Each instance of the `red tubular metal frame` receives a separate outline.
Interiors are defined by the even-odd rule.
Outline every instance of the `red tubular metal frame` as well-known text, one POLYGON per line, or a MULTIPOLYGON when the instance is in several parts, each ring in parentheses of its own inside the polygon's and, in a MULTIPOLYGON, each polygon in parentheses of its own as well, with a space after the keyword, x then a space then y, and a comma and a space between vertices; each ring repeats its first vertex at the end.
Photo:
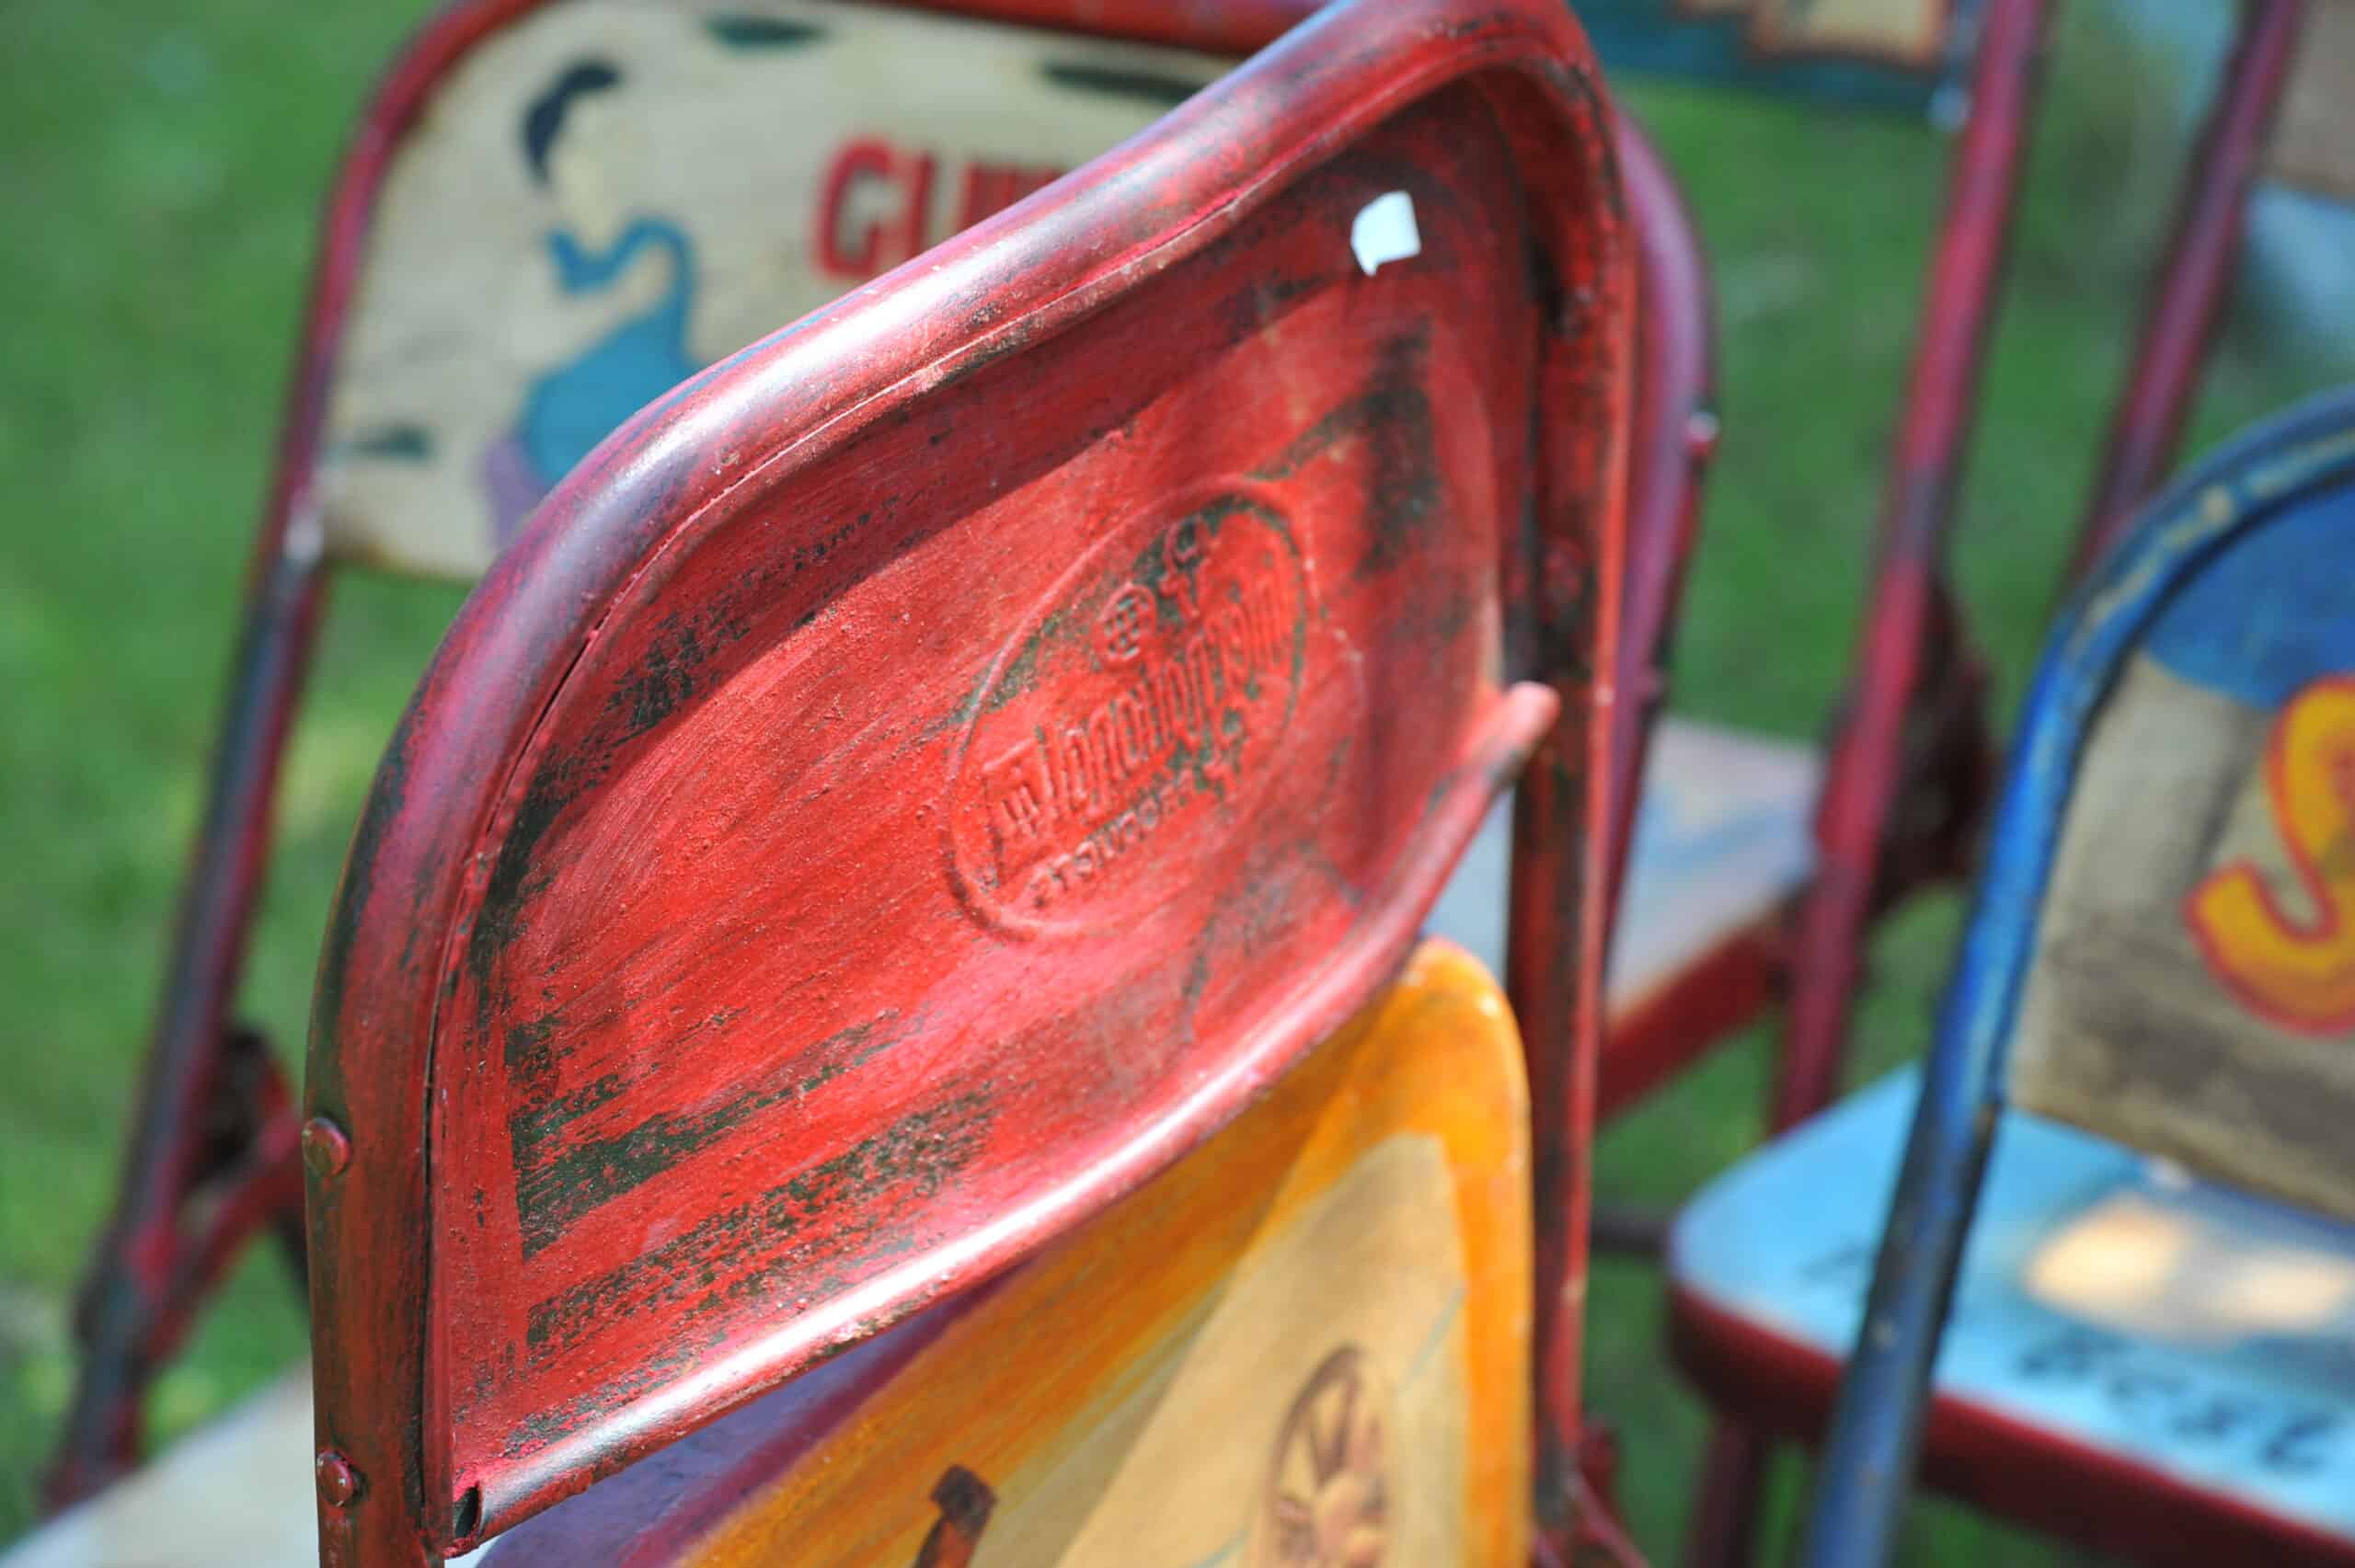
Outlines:
MULTIPOLYGON (((1541 1562, 1636 1561, 1581 1464, 1580 1356, 1590 1241, 1592 1133, 1607 1105, 1626 1103, 1597 994, 1576 997, 1577 1016, 1549 1016, 1534 999, 1561 995, 1543 979, 1562 969, 1564 923, 1574 905, 1580 942, 1605 944, 1626 871, 1651 725, 1665 692, 1665 657, 1696 532, 1701 488, 1716 439, 1713 299, 1696 234, 1670 171, 1638 125, 1622 111, 1612 121, 1620 183, 1637 253, 1635 396, 1626 469, 1627 569, 1620 596, 1603 595, 1603 640, 1619 649, 1620 691, 1595 695, 1603 715, 1586 767, 1605 787, 1582 793, 1574 761, 1543 749, 1525 772, 1516 801, 1506 979, 1528 1049, 1536 1132, 1536 1293, 1537 1549, 1541 1562), (1544 868, 1570 862, 1547 848, 1545 835, 1563 830, 1562 801, 1585 794, 1591 812, 1583 829, 1607 845, 1603 887, 1574 890, 1548 885, 1544 868), (1572 1048, 1578 1038, 1603 1039, 1600 1060, 1572 1048)), ((1570 592, 1579 564, 1565 559, 1545 564, 1540 597, 1570 592)), ((1554 668, 1568 650, 1539 650, 1538 668, 1554 668)))
MULTIPOLYGON (((301 1246, 300 1171, 291 1159, 233 1162, 226 1180, 206 1165, 202 1127, 222 1116, 213 1098, 234 1081, 231 1019, 267 855, 285 740, 301 696, 327 595, 327 559, 314 486, 343 326, 358 280, 377 194, 396 148, 447 65, 534 0, 452 8, 426 27, 381 83, 343 160, 321 223, 310 292, 299 335, 271 483, 249 571, 246 608, 201 820, 166 968, 157 1022, 144 1067, 141 1107, 116 1207, 83 1288, 76 1322, 84 1355, 57 1455, 44 1482, 44 1500, 54 1509, 88 1495, 137 1463, 142 1398, 155 1371, 183 1336, 200 1298, 249 1229, 266 1221, 301 1246), (207 1185, 224 1187, 224 1223, 192 1240, 187 1218, 207 1185)), ((252 1144, 255 1150, 292 1149, 293 1127, 271 1121, 252 1144)), ((281 1105, 293 1099, 280 1083, 271 1095, 281 1105)))
MULTIPOLYGON (((1944 557, 2028 145, 2049 14, 2047 0, 1992 0, 1984 15, 1967 122, 1954 157, 1904 411, 1879 522, 1879 553, 1855 665, 1857 681, 1831 748, 1817 822, 1819 865, 1798 910, 1789 1012, 1770 1120, 1778 1131, 1816 1112, 1837 1093, 1868 923, 1884 887, 1895 807, 1908 779, 1907 726, 1933 694, 1924 677, 1936 672, 1963 688, 1963 701, 1947 709, 1976 724, 1974 661, 1950 639, 1959 624, 1943 581, 1944 557)), ((1689 1542, 1688 1562, 1728 1568, 1750 1562, 1766 1450, 1755 1433, 1724 1423, 1712 1434, 1689 1542)), ((1961 779, 1917 779, 1915 787, 1959 784, 1969 793, 1993 772, 1984 747, 1966 740, 1961 755, 1981 754, 1961 779)))
POLYGON ((348 246, 348 264, 323 263, 302 338, 273 484, 258 540, 205 806, 171 940, 135 1124, 114 1211, 81 1291, 75 1323, 84 1354, 57 1455, 44 1482, 45 1502, 58 1508, 89 1494, 138 1462, 140 1402, 154 1374, 182 1341, 201 1299, 250 1233, 267 1224, 285 1238, 299 1276, 303 1261, 294 1101, 264 1040, 233 1025, 234 1006, 264 872, 284 744, 300 695, 326 600, 325 557, 308 491, 323 426, 329 360, 319 349, 340 320, 356 267, 357 216, 337 209, 328 213, 325 255, 348 246), (207 1124, 242 1127, 244 1150, 208 1150, 207 1124), (189 1216, 208 1195, 218 1198, 212 1223, 192 1235, 189 1216))
POLYGON ((1901 430, 1883 504, 1869 614, 1854 660, 1858 681, 1831 749, 1818 820, 1819 865, 1801 910, 1786 1043, 1772 1119, 1778 1131, 1813 1113, 1833 1097, 1860 967, 1861 941, 1881 879, 1884 853, 1906 762, 1905 726, 1924 694, 1927 650, 1940 621, 1944 557, 2025 158, 2049 10, 2047 0, 1993 0, 1985 15, 1969 119, 1955 157, 1901 430))
MULTIPOLYGON (((1717 437, 1715 299, 1699 238, 1673 176, 1638 123, 1622 110, 1614 124, 1621 179, 1638 252, 1637 388, 1628 475, 1627 532, 1630 556, 1622 605, 1620 668, 1625 684, 1612 727, 1610 792, 1617 806, 1611 825, 1611 900, 1615 908, 1632 841, 1647 744, 1667 691, 1667 664, 1678 605, 1697 534, 1700 498, 1717 437)), ((1613 1101, 1614 1073, 1607 1046, 1602 1091, 1606 1106, 1613 1101)))
MULTIPOLYGON (((1836 1097, 1866 919, 1889 889, 1893 807, 1906 781, 1902 726, 1911 710, 1937 698, 1938 660, 1960 656, 1958 611, 1944 582, 1943 555, 2024 156, 2047 10, 2044 0, 1994 0, 1986 17, 1968 131, 1959 150, 1882 522, 1882 551, 1857 663, 1861 683, 1832 749, 1818 827, 1823 859, 1801 914, 1789 1033, 1771 1123, 1780 1131, 1836 1097)), ((2235 268, 2247 201, 2302 24, 2305 0, 2245 0, 2230 63, 2188 168, 2071 567, 2073 578, 2097 559, 2165 472, 2179 441, 2235 268)), ((1989 751, 1982 745, 1973 767, 1970 798, 1984 798, 1989 751)), ((1969 828, 1970 809, 1947 829, 1969 828)))

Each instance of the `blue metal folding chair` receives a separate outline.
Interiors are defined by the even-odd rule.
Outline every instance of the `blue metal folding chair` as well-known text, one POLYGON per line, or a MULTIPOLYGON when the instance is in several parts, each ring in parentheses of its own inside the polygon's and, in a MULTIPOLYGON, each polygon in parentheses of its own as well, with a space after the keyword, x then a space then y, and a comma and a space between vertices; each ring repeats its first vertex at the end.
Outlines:
POLYGON ((2154 502, 2062 619, 2028 700, 1976 907, 1926 1063, 1867 1091, 1718 1180, 1681 1218, 1671 1250, 1678 1356, 1715 1401, 1758 1425, 1808 1438, 1832 1406, 1802 1562, 1834 1568, 1890 1562, 1912 1475, 2022 1522, 2148 1562, 2355 1562, 2355 389, 2319 399, 2236 441, 2154 502))

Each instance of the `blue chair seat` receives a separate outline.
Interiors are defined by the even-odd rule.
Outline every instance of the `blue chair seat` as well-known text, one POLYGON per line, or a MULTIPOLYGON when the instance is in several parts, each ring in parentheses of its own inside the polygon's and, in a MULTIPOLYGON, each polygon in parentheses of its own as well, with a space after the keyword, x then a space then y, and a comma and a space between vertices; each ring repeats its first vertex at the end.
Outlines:
MULTIPOLYGON (((2062 1490, 2083 1483, 2088 1506, 2124 1479, 2161 1500, 2223 1505, 2251 1534, 2292 1551, 2355 1553, 2355 1230, 2202 1183, 2119 1146, 2022 1113, 2002 1121, 1938 1362, 1924 1464, 1978 1494, 2041 1483, 2062 1490)), ((1678 1358, 1712 1395, 1759 1424, 1813 1438, 1857 1323, 1919 1083, 1911 1068, 1885 1079, 1734 1168, 1705 1189, 1679 1217, 1670 1250, 1678 1358)))

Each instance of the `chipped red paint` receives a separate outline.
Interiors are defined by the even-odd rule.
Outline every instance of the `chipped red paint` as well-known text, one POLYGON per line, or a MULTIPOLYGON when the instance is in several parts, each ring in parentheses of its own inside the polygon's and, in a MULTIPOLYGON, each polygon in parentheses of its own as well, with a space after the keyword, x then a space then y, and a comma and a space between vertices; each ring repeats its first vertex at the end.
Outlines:
MULTIPOLYGON (((319 1441, 354 1467, 355 1501, 321 1517, 327 1562, 413 1562, 480 1539, 942 1295, 989 1276, 1194 1144, 1385 978, 1488 798, 1536 751, 1521 793, 1511 989, 1532 1045, 1544 1230, 1541 1412, 1549 1455, 1575 1455, 1579 1233, 1598 1013, 1624 452, 1633 300, 1606 118, 1576 26, 1548 0, 1337 6, 1143 135, 1020 206, 697 378, 621 430, 568 480, 463 612, 403 724, 362 820, 322 968, 306 1109, 347 1132, 350 1165, 311 1185, 319 1441), (1352 214, 1398 188, 1414 196, 1422 252, 1365 278, 1346 244, 1352 214)), ((1541 1512, 1567 1516, 1568 1465, 1541 1483, 1541 1512)))

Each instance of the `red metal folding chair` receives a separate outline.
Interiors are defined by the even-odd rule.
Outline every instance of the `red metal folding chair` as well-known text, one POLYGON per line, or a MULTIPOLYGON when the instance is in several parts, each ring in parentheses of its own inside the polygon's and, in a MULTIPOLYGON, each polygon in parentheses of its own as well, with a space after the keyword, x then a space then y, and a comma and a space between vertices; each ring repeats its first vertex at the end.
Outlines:
POLYGON ((559 489, 462 614, 403 727, 363 822, 326 956, 308 1089, 323 1554, 331 1562, 420 1561, 466 1547, 932 1301, 975 1285, 1113 1201, 1242 1107, 1380 986, 1493 793, 1522 771, 1512 992, 1534 1051, 1539 1524, 1562 1532, 1557 1471, 1574 1431, 1575 1228, 1554 1224, 1577 1180, 1586 1061, 1545 1045, 1598 1019, 1600 854, 1588 660, 1609 671, 1626 323, 1603 111, 1568 20, 1534 3, 1501 12, 1440 4, 1332 13, 1053 190, 696 380, 626 426, 559 489))
MULTIPOLYGON (((1013 201, 1144 125, 1309 8, 1235 0, 1172 16, 1155 6, 982 6, 1019 26, 973 34, 945 6, 890 12, 891 63, 854 76, 822 68, 833 13, 778 0, 695 6, 669 23, 586 12, 577 32, 550 30, 523 0, 469 0, 431 24, 388 74, 336 186, 211 791, 178 931, 122 1195, 83 1299, 84 1373, 51 1488, 56 1502, 84 1495, 135 1459, 144 1388, 184 1337, 196 1305, 247 1235, 274 1223, 294 1254, 295 1118, 267 1043, 233 1021, 244 942, 269 847, 270 802, 330 567, 352 564, 429 577, 478 574, 546 488, 619 420, 701 366, 1013 201), (781 103, 803 135, 769 134, 781 103), (953 86, 911 96, 904 83, 936 76, 953 86)), ((1696 246, 1667 177, 1632 125, 1618 128, 1647 304, 1630 493, 1628 655, 1657 652, 1671 618, 1706 444, 1708 302, 1696 246)), ((1637 778, 1654 682, 1614 720, 1613 777, 1637 778)), ((1493 966, 1504 961, 1501 906, 1453 922, 1493 966)), ((1500 821, 1473 877, 1498 888, 1510 876, 1500 821)), ((1651 930, 1689 923, 1690 901, 1648 898, 1651 930)), ((1625 844, 1633 802, 1614 829, 1625 844)))
MULTIPOLYGON (((1198 1141, 1380 986, 1491 794, 1539 747, 1519 801, 1511 988, 1534 1066, 1539 1525, 1566 1539, 1584 1162, 1598 974, 1607 770, 1633 257, 1619 239, 1606 111, 1568 23, 1533 5, 1473 16, 1426 4, 1326 20, 1074 179, 662 397, 574 478, 477 597, 419 697, 362 831, 329 952, 304 1150, 312 1170, 326 1488, 366 1551, 438 1550, 486 1533, 865 1333, 1028 1254, 1198 1141), (659 1284, 642 1261, 752 1192, 749 1149, 869 1120, 785 1208, 861 1173, 905 1200, 826 1229, 774 1208, 659 1284), (462 1370, 450 1357, 489 1346, 488 1289, 593 1257, 650 1286, 649 1313, 695 1293, 711 1337, 699 1372, 648 1322, 608 1382, 618 1299, 544 1296, 541 1326, 462 1370), (493 933, 587 967, 488 978, 465 1003, 403 993, 447 1023, 478 1004, 484 1050, 392 1024, 390 976, 422 976, 457 933, 444 893, 488 966, 493 933), (758 998, 685 1020, 625 978, 657 953, 758 998), (672 782, 705 802, 644 818, 620 781, 732 713, 672 782), (532 868, 592 803, 621 840, 569 864, 604 888, 581 903, 532 868), (570 1083, 585 1016, 547 1011, 575 979, 616 998, 608 1067, 570 1083), (861 989, 906 998, 768 1060, 787 1013, 853 1005, 861 989), (879 936, 948 921, 857 980, 826 922, 879 936), (502 1188, 504 1261, 472 1245, 478 1154, 502 1188), (547 1103, 514 1115, 448 1086, 478 1070, 547 1103), (748 825, 805 785, 826 830, 748 825), (552 1401, 493 1436, 459 1403, 552 1401), (519 815, 493 799, 542 762, 556 769, 519 815), (710 853, 749 860, 685 895, 682 868, 710 853), (658 1013, 686 1031, 649 1057, 626 1039, 658 1013), (634 674, 591 702, 585 681, 626 646, 634 674), (548 763, 565 715, 604 729, 548 763), (430 1504, 421 1463, 467 1483, 430 1504), (385 899, 417 896, 394 947, 385 899), (770 896, 810 903, 789 921, 754 912, 770 896), (821 701, 821 669, 868 683, 821 701), (672 1219, 610 1228, 650 1202, 672 1219)), ((496 4, 454 12, 397 71, 338 207, 313 338, 344 349, 314 363, 300 402, 263 624, 245 665, 274 738, 329 556, 451 569, 497 539, 506 500, 595 421, 603 394, 579 364, 642 370, 678 346, 680 256, 719 293, 729 247, 610 200, 615 160, 661 155, 619 94, 661 86, 721 120, 776 81, 723 91, 724 66, 802 53, 812 82, 883 60, 904 72, 916 28, 970 66, 1001 58, 1128 107, 1166 53, 891 10, 828 10, 823 29, 778 15, 496 4), (557 280, 552 313, 606 288, 639 292, 550 371, 512 376, 514 421, 483 443, 468 313, 548 338, 483 280, 426 286, 363 244, 432 232, 432 154, 489 178, 475 138, 556 202, 555 217, 488 209, 557 280), (372 532, 368 498, 465 496, 481 527, 372 532), (661 25, 706 51, 693 60, 605 53, 661 25), (491 64, 537 59, 542 91, 510 104, 491 64)), ((860 150, 811 187, 845 256, 907 218, 861 219, 867 169, 924 170, 860 150)), ((258 807, 266 765, 224 795, 258 807)))

